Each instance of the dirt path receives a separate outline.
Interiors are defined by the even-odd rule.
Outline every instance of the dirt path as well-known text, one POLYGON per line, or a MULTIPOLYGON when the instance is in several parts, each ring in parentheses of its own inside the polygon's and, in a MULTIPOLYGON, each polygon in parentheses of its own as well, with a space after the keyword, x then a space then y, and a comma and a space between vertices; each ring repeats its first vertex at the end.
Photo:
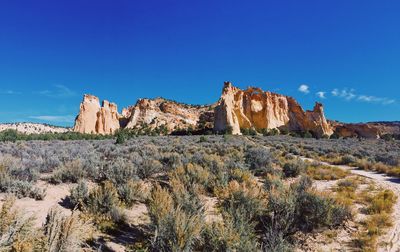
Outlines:
POLYGON ((391 177, 385 174, 369 171, 361 170, 357 168, 343 165, 333 165, 328 163, 315 160, 303 157, 301 159, 310 161, 314 162, 318 162, 325 165, 336 167, 346 170, 348 170, 352 173, 361 176, 372 179, 377 185, 382 187, 382 188, 391 190, 397 195, 398 199, 394 207, 393 218, 393 225, 384 236, 380 237, 380 241, 386 245, 382 247, 379 247, 378 251, 393 252, 400 251, 400 179, 398 178, 391 177))

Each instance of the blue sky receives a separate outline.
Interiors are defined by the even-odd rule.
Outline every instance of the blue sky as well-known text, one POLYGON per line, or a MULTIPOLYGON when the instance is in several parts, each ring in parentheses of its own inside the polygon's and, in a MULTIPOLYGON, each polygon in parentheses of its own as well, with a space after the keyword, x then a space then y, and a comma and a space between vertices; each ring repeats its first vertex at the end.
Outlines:
POLYGON ((59 125, 72 125, 84 93, 90 93, 117 103, 121 108, 135 103, 138 98, 161 96, 183 102, 198 104, 212 103, 218 99, 224 81, 229 80, 239 87, 255 86, 294 97, 307 109, 311 109, 315 101, 324 102, 327 118, 348 122, 387 120, 400 120, 400 1, 307 1, 233 1, 201 1, 71 0, 1 0, 0 8, 0 122, 30 121, 43 122, 59 125))

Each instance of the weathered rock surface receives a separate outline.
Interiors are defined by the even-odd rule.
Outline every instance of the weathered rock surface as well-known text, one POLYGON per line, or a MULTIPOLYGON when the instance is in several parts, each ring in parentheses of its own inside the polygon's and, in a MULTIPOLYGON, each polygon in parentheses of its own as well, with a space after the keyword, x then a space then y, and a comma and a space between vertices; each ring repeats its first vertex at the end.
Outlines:
POLYGON ((123 114, 128 120, 125 128, 141 128, 144 126, 153 129, 162 127, 166 129, 168 133, 169 133, 179 130, 186 130, 190 128, 194 130, 205 128, 212 128, 213 118, 213 107, 208 105, 202 106, 196 106, 179 103, 162 98, 158 98, 154 99, 139 99, 135 106, 123 110, 123 114))
POLYGON ((33 123, 3 123, 5 124, 0 124, 0 132, 5 130, 9 130, 9 129, 18 131, 18 132, 26 134, 33 134, 52 133, 64 133, 72 130, 70 129, 72 128, 67 128, 63 127, 48 125, 49 124, 33 123))
POLYGON ((139 99, 135 105, 123 109, 121 114, 118 113, 117 105, 104 100, 101 107, 97 97, 90 95, 85 95, 80 106, 80 111, 75 121, 74 131, 82 133, 111 134, 120 128, 135 129, 142 129, 151 130, 164 128, 166 135, 175 131, 192 129, 197 130, 207 128, 213 129, 213 107, 208 105, 202 106, 198 106, 183 104, 161 98, 151 99, 139 99))
POLYGON ((358 123, 347 123, 331 122, 332 127, 333 126, 335 134, 339 137, 355 137, 364 138, 375 139, 379 138, 384 135, 400 135, 400 122, 380 122, 358 123))
POLYGON ((83 101, 81 102, 80 109, 78 116, 76 117, 74 129, 75 132, 85 133, 104 134, 111 134, 120 128, 120 122, 119 124, 120 115, 118 114, 117 105, 104 100, 101 107, 98 97, 91 95, 84 95, 83 101))
POLYGON ((317 103, 312 111, 304 111, 298 103, 293 98, 269 92, 265 92, 258 88, 251 87, 246 90, 242 90, 234 86, 229 82, 225 82, 222 94, 218 104, 215 110, 215 119, 214 130, 219 131, 232 130, 232 134, 241 134, 240 129, 243 128, 248 129, 252 128, 258 131, 262 129, 278 129, 292 131, 300 131, 302 132, 309 131, 318 136, 326 135, 330 135, 334 132, 331 127, 327 122, 324 115, 322 104, 317 103))

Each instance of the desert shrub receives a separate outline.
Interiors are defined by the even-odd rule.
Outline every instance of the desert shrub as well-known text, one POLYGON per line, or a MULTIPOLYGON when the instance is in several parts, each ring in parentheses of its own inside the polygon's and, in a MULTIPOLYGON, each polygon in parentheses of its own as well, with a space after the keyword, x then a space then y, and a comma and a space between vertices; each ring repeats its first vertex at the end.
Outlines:
POLYGON ((211 176, 210 172, 199 165, 189 163, 189 164, 179 167, 169 173, 169 178, 180 180, 186 187, 190 188, 193 187, 191 186, 196 184, 200 185, 204 188, 209 188, 211 181, 211 176))
POLYGON ((350 155, 345 155, 341 157, 340 165, 341 164, 347 165, 355 163, 357 160, 354 156, 350 155))
POLYGON ((223 222, 215 222, 207 226, 203 234, 204 245, 202 251, 259 251, 260 248, 257 237, 254 230, 256 225, 254 221, 247 219, 245 215, 241 214, 237 212, 234 217, 227 213, 224 214, 223 222))
POLYGON ((152 159, 145 159, 141 165, 139 165, 137 171, 139 178, 144 179, 148 178, 157 173, 159 173, 163 171, 163 169, 162 171, 163 166, 160 161, 152 159))
POLYGON ((176 204, 180 206, 183 210, 189 213, 195 213, 199 211, 202 211, 203 205, 199 197, 198 191, 201 190, 197 184, 188 184, 179 177, 173 176, 171 178, 170 176, 171 193, 176 204))
POLYGON ((283 187, 284 186, 281 178, 276 176, 270 175, 268 175, 265 179, 264 183, 264 187, 265 191, 269 192, 270 191, 274 189, 282 189, 283 187))
POLYGON ((106 164, 102 172, 101 179, 99 179, 103 181, 106 180, 111 181, 115 186, 123 184, 125 184, 129 181, 133 179, 137 179, 138 177, 137 173, 138 173, 136 166, 131 162, 121 157, 117 158, 111 162, 106 164))
POLYGON ((33 227, 34 223, 33 224, 34 219, 31 217, 27 217, 19 211, 14 208, 15 198, 11 197, 7 197, 3 204, 1 208, 0 215, 0 251, 32 251, 36 246, 38 236, 37 236, 33 227))
POLYGON ((179 205, 175 204, 173 197, 166 189, 156 186, 152 192, 149 201, 149 214, 151 218, 154 231, 154 234, 151 240, 151 245, 155 250, 162 251, 192 251, 196 242, 200 240, 202 232, 204 228, 204 218, 202 209, 191 213, 185 210, 179 205))
POLYGON ((143 195, 144 193, 142 189, 142 185, 137 181, 133 180, 129 180, 128 182, 117 186, 118 196, 119 194, 119 199, 123 202, 125 206, 130 207, 132 207, 134 203, 144 199, 143 195))
POLYGON ((56 170, 50 179, 50 182, 56 184, 69 182, 74 183, 76 183, 81 179, 85 178, 87 174, 83 167, 82 162, 81 160, 77 159, 72 161, 67 162, 60 167, 60 168, 56 170))
POLYGON ((80 209, 82 209, 86 202, 89 195, 89 190, 85 181, 84 180, 80 180, 82 181, 79 181, 77 186, 73 187, 70 191, 69 201, 74 208, 76 207, 80 209))
POLYGON ((303 192, 298 195, 297 202, 297 207, 296 211, 297 217, 297 225, 301 231, 309 232, 320 227, 326 226, 331 227, 337 226, 343 223, 347 219, 351 218, 351 213, 350 209, 346 206, 336 203, 333 199, 320 196, 316 194, 308 192, 303 192))
POLYGON ((126 142, 127 136, 125 132, 123 131, 118 131, 115 133, 116 137, 116 144, 124 144, 126 142))
POLYGON ((383 154, 379 154, 375 156, 375 160, 378 162, 381 162, 388 165, 392 166, 396 166, 400 165, 400 155, 397 153, 387 153, 383 154))
POLYGON ((287 241, 287 237, 292 233, 295 228, 294 225, 295 221, 296 201, 295 195, 288 191, 281 191, 273 189, 269 194, 269 200, 267 209, 265 214, 262 218, 262 243, 264 251, 289 251, 292 245, 287 241))
POLYGON ((70 216, 66 216, 57 208, 53 208, 48 213, 44 227, 45 237, 46 251, 52 252, 73 251, 80 251, 82 246, 88 238, 89 239, 92 231, 92 227, 89 222, 85 222, 78 218, 77 214, 74 211, 70 216))
POLYGON ((33 187, 29 194, 29 197, 34 199, 37 200, 44 200, 44 199, 46 196, 46 189, 43 188, 43 189, 37 187, 33 187))
POLYGON ((246 151, 245 156, 246 163, 249 165, 250 170, 251 170, 256 174, 269 173, 274 169, 271 167, 273 160, 273 156, 269 150, 267 148, 263 147, 251 147, 246 151))
POLYGON ((0 166, 0 192, 3 192, 10 193, 14 195, 19 198, 28 197, 33 198, 37 200, 43 200, 46 194, 46 190, 44 189, 40 189, 34 186, 31 182, 20 180, 17 179, 12 176, 4 166, 0 166))
POLYGON ((296 160, 294 161, 288 162, 284 164, 283 168, 283 172, 286 178, 287 177, 296 177, 301 174, 304 170, 305 172, 306 164, 301 160, 296 160))
POLYGON ((267 199, 266 195, 262 189, 254 182, 250 184, 246 183, 239 183, 236 181, 230 181, 228 186, 220 189, 215 193, 221 201, 219 205, 225 212, 235 211, 230 213, 234 217, 236 212, 244 215, 250 220, 254 219, 262 213, 265 208, 267 204, 267 199))
POLYGON ((93 214, 99 222, 104 221, 111 220, 117 223, 124 221, 124 216, 120 212, 119 206, 120 204, 117 191, 111 182, 106 181, 101 184, 90 191, 87 201, 87 205, 86 208, 89 212, 93 214))

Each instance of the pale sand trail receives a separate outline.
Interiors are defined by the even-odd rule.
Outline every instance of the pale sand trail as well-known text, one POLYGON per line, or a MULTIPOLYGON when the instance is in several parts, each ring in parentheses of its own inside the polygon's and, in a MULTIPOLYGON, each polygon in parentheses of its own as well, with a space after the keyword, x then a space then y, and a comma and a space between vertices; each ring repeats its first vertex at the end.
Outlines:
POLYGON ((385 235, 379 238, 379 241, 383 242, 387 244, 385 247, 379 247, 377 251, 394 252, 400 251, 400 179, 398 178, 392 177, 382 173, 378 173, 373 171, 362 170, 356 167, 352 167, 344 165, 334 165, 324 162, 308 158, 301 157, 301 159, 313 162, 317 162, 324 165, 341 168, 341 169, 348 170, 352 173, 361 176, 372 179, 377 185, 382 187, 382 188, 391 190, 395 193, 398 198, 397 202, 394 206, 394 210, 392 214, 393 220, 393 224, 392 226, 385 235))

